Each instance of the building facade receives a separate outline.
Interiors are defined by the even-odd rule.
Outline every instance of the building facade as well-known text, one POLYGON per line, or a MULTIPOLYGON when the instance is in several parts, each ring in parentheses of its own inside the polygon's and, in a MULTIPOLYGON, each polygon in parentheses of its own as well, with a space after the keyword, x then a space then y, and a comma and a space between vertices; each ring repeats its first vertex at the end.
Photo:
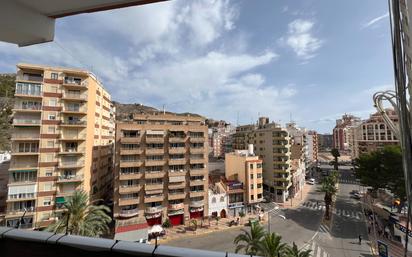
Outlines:
POLYGON ((218 182, 213 184, 209 184, 208 198, 209 204, 208 203, 209 208, 208 213, 209 217, 217 217, 226 218, 228 214, 228 202, 229 202, 227 193, 226 192, 222 183, 223 182, 218 182))
POLYGON ((21 226, 27 228, 42 228, 59 219, 64 211, 63 204, 76 190, 83 190, 88 193, 91 199, 111 199, 112 188, 114 128, 112 104, 110 100, 111 96, 93 74, 84 70, 53 67, 25 64, 19 64, 17 73, 16 82, 12 143, 12 157, 10 162, 6 221, 8 226, 14 226, 25 212, 24 221, 21 226))
POLYGON ((263 174, 262 167, 263 169, 262 161, 259 157, 254 154, 253 149, 253 145, 249 145, 249 150, 239 150, 225 155, 225 176, 228 181, 236 181, 242 183, 244 186, 244 202, 248 210, 250 210, 252 206, 263 201, 263 174))
POLYGON ((351 133, 349 132, 351 127, 359 125, 361 121, 361 119, 352 115, 346 114, 344 114, 341 119, 337 119, 336 121, 336 125, 333 130, 333 148, 335 148, 339 150, 339 151, 348 152, 350 151, 350 147, 349 142, 351 137, 351 133))
POLYGON ((333 135, 331 134, 318 134, 318 151, 324 152, 325 151, 329 151, 332 149, 333 145, 333 135))
POLYGON ((316 164, 318 161, 318 147, 319 149, 318 135, 316 131, 308 131, 307 136, 307 158, 309 163, 316 164))
POLYGON ((204 118, 195 116, 189 116, 159 113, 151 114, 134 114, 132 120, 118 121, 116 131, 116 161, 114 207, 114 214, 116 221, 116 233, 133 229, 143 228, 164 222, 168 218, 173 225, 184 224, 188 219, 201 218, 208 215, 208 176, 207 139, 208 133, 204 118))
POLYGON ((269 123, 269 118, 265 117, 260 117, 257 125, 249 125, 237 127, 236 132, 233 137, 234 141, 233 143, 234 149, 241 150, 246 150, 249 144, 253 144, 255 154, 259 156, 263 162, 263 188, 268 197, 278 202, 284 202, 289 197, 289 193, 292 185, 290 169, 290 141, 291 139, 287 130, 276 123, 269 123))
MULTIPOLYGON (((354 158, 358 158, 361 154, 365 154, 374 151, 379 150, 388 145, 399 145, 399 140, 395 136, 391 130, 386 124, 383 119, 380 113, 377 113, 370 115, 370 118, 364 121, 358 126, 354 129, 355 139, 353 150, 354 154, 353 155, 354 158)), ((393 109, 387 109, 386 112, 395 125, 399 124, 398 117, 396 113, 393 109)))

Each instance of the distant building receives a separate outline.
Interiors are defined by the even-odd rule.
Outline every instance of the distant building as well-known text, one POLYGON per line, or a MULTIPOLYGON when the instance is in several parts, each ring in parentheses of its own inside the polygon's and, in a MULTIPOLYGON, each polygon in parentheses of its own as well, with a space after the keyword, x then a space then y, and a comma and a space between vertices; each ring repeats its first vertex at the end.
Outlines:
POLYGON ((269 118, 260 116, 258 124, 240 126, 236 128, 236 132, 233 136, 233 148, 239 150, 244 150, 248 148, 248 144, 253 144, 255 153, 263 159, 263 190, 267 193, 268 197, 278 202, 284 202, 289 196, 292 184, 290 170, 290 149, 291 139, 287 130, 276 123, 269 123, 269 118))
POLYGON ((212 157, 219 158, 224 158, 225 153, 233 151, 232 150, 232 143, 231 136, 234 132, 233 127, 229 124, 223 121, 219 121, 221 122, 214 122, 213 127, 209 127, 209 145, 210 149, 209 151, 212 157))
POLYGON ((227 180, 232 181, 238 181, 244 185, 245 193, 244 198, 246 206, 250 207, 255 204, 261 202, 263 199, 263 188, 262 165, 262 161, 259 157, 255 155, 253 149, 253 145, 250 145, 249 150, 238 150, 232 153, 227 153, 225 156, 225 176, 227 180))
POLYGON ((341 119, 337 119, 336 121, 336 125, 333 130, 333 148, 335 148, 339 150, 339 151, 348 152, 350 151, 350 147, 349 142, 351 137, 351 133, 349 131, 351 127, 359 125, 361 123, 361 119, 352 115, 346 114, 344 114, 341 119))
POLYGON ((319 148, 318 151, 329 151, 332 149, 333 145, 333 135, 331 134, 318 134, 318 144, 319 148))
MULTIPOLYGON (((381 149, 385 146, 390 145, 398 145, 399 141, 384 121, 380 113, 377 112, 371 115, 370 114, 370 118, 364 121, 359 125, 353 129, 354 136, 353 155, 352 157, 357 158, 362 154, 369 153, 381 149)), ((399 124, 398 117, 396 113, 393 109, 386 109, 386 112, 392 121, 397 125, 399 124)))
POLYGON ((316 131, 308 131, 307 138, 307 156, 309 163, 317 163, 318 159, 318 147, 319 149, 318 135, 316 131))
POLYGON ((209 205, 208 203, 209 208, 208 215, 210 217, 215 217, 219 216, 219 217, 223 218, 227 217, 228 213, 228 202, 229 202, 227 193, 226 192, 223 184, 220 181, 215 183, 210 182, 209 185, 208 197, 209 205))

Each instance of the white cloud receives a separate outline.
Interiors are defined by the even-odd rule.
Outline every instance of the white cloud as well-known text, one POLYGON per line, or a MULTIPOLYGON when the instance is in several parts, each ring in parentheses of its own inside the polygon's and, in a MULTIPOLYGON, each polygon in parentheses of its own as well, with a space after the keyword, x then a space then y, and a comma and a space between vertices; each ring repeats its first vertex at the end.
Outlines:
POLYGON ((297 19, 288 24, 288 32, 286 38, 282 38, 281 41, 285 43, 285 44, 293 49, 298 58, 305 60, 311 59, 316 55, 316 51, 323 45, 323 40, 319 39, 313 35, 312 31, 314 24, 314 22, 307 20, 297 19))
POLYGON ((388 17, 389 17, 389 13, 388 12, 371 20, 363 24, 361 27, 363 29, 367 28, 388 17))

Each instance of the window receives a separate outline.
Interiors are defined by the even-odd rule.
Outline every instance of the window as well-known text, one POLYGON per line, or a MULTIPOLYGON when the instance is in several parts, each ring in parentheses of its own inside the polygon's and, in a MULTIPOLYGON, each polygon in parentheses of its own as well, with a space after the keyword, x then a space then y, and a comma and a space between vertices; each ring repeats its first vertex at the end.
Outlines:
POLYGON ((57 104, 57 100, 54 98, 50 98, 52 99, 49 99, 48 105, 51 106, 56 106, 57 104))
POLYGON ((250 169, 253 169, 253 166, 255 165, 251 164, 250 165, 250 169))
POLYGON ((45 183, 43 189, 44 187, 44 191, 51 191, 52 189, 52 183, 45 183))
MULTIPOLYGON (((55 127, 53 126, 49 126, 48 129, 48 134, 55 134, 55 127)), ((53 145, 54 147, 54 142, 53 145)))
POLYGON ((254 184, 251 184, 250 187, 250 189, 254 189, 254 184))
POLYGON ((51 172, 53 171, 47 171, 45 174, 46 177, 51 177, 53 173, 51 172))
MULTIPOLYGON (((47 148, 54 148, 54 141, 47 141, 47 148)), ((50 126, 48 130, 50 134, 51 133, 54 133, 54 131, 52 132, 50 132, 50 126)), ((53 126, 52 128, 54 128, 53 126)))
POLYGON ((212 199, 212 203, 216 203, 216 198, 214 196, 212 199))
POLYGON ((58 79, 58 73, 51 73, 51 79, 56 80, 58 79))
POLYGON ((43 200, 43 206, 50 206, 51 204, 51 197, 45 197, 43 200))
POLYGON ((251 195, 251 200, 254 200, 254 195, 251 195))
POLYGON ((225 200, 223 196, 220 197, 220 202, 224 202, 225 200))
POLYGON ((260 182, 258 185, 257 183, 257 188, 262 188, 262 184, 260 182))
POLYGON ((257 176, 257 178, 262 178, 262 173, 258 173, 257 176))
POLYGON ((253 174, 250 174, 250 179, 253 179, 253 174))
POLYGON ((49 120, 56 120, 56 115, 54 112, 53 114, 49 114, 48 117, 49 120))
POLYGON ((262 164, 260 163, 258 163, 257 166, 258 169, 262 168, 262 164))
POLYGON ((45 162, 52 162, 54 158, 53 154, 46 154, 45 157, 45 162))
POLYGON ((260 199, 262 198, 262 194, 258 194, 257 196, 259 200, 260 199))
POLYGON ((18 82, 16 86, 16 94, 33 95, 40 96, 41 94, 41 86, 40 84, 28 83, 24 83, 18 82))

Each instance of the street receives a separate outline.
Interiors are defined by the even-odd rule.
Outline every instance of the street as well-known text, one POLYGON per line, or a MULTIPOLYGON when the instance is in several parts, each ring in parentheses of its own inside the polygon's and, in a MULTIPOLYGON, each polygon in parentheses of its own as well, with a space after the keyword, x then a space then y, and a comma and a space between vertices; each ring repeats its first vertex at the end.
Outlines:
POLYGON ((324 233, 319 233, 314 242, 322 248, 330 256, 345 257, 373 256, 370 251, 370 247, 368 239, 368 234, 364 216, 362 212, 360 201, 351 198, 350 192, 353 190, 359 190, 359 186, 350 170, 345 168, 346 169, 340 169, 339 189, 337 195, 335 207, 333 211, 332 220, 333 221, 331 231, 324 233), (358 236, 361 235, 363 239, 360 246, 358 236))

